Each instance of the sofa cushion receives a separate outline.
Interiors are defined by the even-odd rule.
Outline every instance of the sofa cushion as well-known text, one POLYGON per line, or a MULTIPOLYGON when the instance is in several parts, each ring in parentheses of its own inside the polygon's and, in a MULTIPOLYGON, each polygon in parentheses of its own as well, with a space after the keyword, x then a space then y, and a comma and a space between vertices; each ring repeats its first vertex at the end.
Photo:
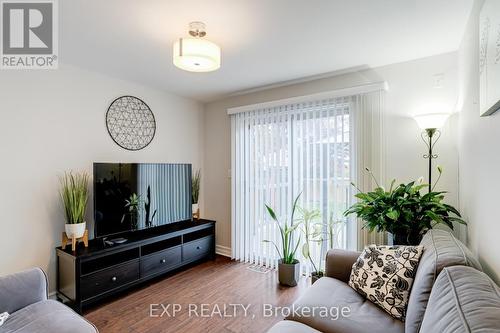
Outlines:
POLYGON ((460 265, 469 266, 482 270, 481 266, 464 244, 459 241, 449 232, 442 230, 432 229, 425 234, 420 244, 424 247, 424 251, 420 260, 408 304, 406 320, 405 324, 407 333, 417 333, 421 325, 433 285, 437 277, 444 267, 460 265))
POLYGON ((267 333, 322 333, 308 326, 298 322, 288 320, 284 320, 274 325, 267 333))
POLYGON ((401 320, 405 319, 407 303, 419 261, 422 251, 422 246, 384 246, 368 245, 364 250, 353 265, 349 283, 350 286, 364 297, 380 307, 397 319, 401 320))
POLYGON ((294 305, 299 310, 292 313, 287 319, 296 321, 302 323, 322 332, 329 333, 338 333, 342 332, 359 333, 399 333, 404 332, 404 323, 392 317, 379 307, 367 300, 350 287, 345 283, 336 279, 327 277, 323 277, 314 283, 294 305), (305 308, 310 311, 323 307, 332 311, 333 316, 322 316, 317 314, 316 316, 305 315, 301 316, 300 309, 305 308), (340 315, 343 308, 347 308, 351 311, 345 317, 340 315))
POLYGON ((500 288, 485 274, 470 267, 460 266, 444 268, 438 277, 432 290, 420 332, 425 333, 431 333, 435 332, 446 333, 473 332, 500 332, 500 288))
POLYGON ((45 332, 50 333, 56 332, 87 333, 97 333, 97 328, 66 306, 59 302, 52 300, 47 300, 32 304, 11 314, 4 324, 0 329, 0 333, 32 333, 34 332, 41 333, 45 332))

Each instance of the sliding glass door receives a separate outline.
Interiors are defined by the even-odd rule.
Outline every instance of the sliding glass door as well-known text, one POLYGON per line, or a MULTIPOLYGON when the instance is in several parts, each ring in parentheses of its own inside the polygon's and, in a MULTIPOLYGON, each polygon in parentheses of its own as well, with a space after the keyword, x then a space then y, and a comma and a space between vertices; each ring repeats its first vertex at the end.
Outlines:
POLYGON ((306 272, 310 270, 309 261, 302 254, 305 240, 303 215, 311 215, 315 218, 309 224, 309 252, 311 257, 318 267, 330 247, 346 248, 346 221, 342 214, 351 202, 352 194, 350 183, 352 176, 352 127, 350 113, 350 98, 335 98, 321 101, 287 105, 240 113, 231 116, 232 128, 232 249, 234 259, 275 267, 279 258, 273 245, 262 241, 269 240, 281 246, 278 226, 272 222, 265 208, 265 204, 272 207, 280 220, 290 223, 292 204, 295 197, 300 196, 294 223, 302 223, 296 235, 296 240, 301 240, 298 255, 306 272))

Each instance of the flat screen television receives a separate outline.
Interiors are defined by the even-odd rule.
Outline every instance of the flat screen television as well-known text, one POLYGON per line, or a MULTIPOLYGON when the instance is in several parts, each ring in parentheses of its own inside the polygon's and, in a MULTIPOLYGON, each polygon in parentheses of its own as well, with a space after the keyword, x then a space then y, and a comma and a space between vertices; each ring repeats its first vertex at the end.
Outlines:
POLYGON ((191 220, 192 216, 191 178, 192 172, 191 164, 162 164, 140 163, 94 163, 93 179, 94 183, 94 234, 96 238, 133 231, 156 227, 180 221, 191 220))

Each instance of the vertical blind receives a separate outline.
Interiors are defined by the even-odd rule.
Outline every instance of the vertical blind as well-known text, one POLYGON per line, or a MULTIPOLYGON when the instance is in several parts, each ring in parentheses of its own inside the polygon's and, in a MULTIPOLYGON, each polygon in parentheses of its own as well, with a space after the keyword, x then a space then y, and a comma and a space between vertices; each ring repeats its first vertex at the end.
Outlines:
MULTIPOLYGON (((318 210, 322 216, 315 222, 326 224, 330 221, 336 221, 333 242, 335 247, 346 248, 346 229, 342 213, 350 204, 352 195, 350 183, 352 176, 351 153, 352 148, 351 97, 342 97, 280 106, 239 113, 231 115, 232 137, 232 255, 235 259, 275 268, 279 256, 272 244, 262 242, 269 239, 280 245, 279 228, 270 218, 265 208, 265 203, 273 208, 280 221, 289 220, 294 198, 300 194, 299 206, 308 210, 318 210)), ((323 259, 328 242, 318 243, 310 245, 311 256, 317 264, 323 259)), ((297 251, 298 258, 304 263, 308 261, 297 251)), ((301 234, 296 233, 296 242, 301 234)), ((309 265, 301 265, 307 270, 309 265)), ((296 217, 300 217, 300 213, 296 213, 296 217)))
MULTIPOLYGON (((361 189, 366 192, 372 190, 375 186, 372 178, 366 170, 368 166, 380 184, 386 184, 386 153, 385 149, 387 145, 386 141, 389 136, 383 135, 385 128, 384 108, 385 90, 379 90, 368 93, 356 95, 351 97, 351 109, 352 121, 354 130, 352 152, 353 168, 352 181, 361 189)), ((387 235, 383 232, 370 232, 366 229, 362 229, 363 221, 356 220, 357 223, 348 223, 350 229, 348 233, 351 239, 351 244, 350 248, 360 250, 366 245, 371 244, 386 244, 387 240, 387 235)))
POLYGON ((182 221, 190 218, 192 214, 191 199, 191 167, 187 164, 139 164, 137 172, 138 177, 137 182, 138 185, 137 192, 141 200, 151 200, 150 205, 151 209, 150 212, 149 221, 146 222, 146 211, 143 209, 139 209, 138 228, 150 227, 145 223, 150 223, 155 226, 157 221, 167 222, 182 221), (148 188, 150 192, 150 198, 147 197, 148 188))

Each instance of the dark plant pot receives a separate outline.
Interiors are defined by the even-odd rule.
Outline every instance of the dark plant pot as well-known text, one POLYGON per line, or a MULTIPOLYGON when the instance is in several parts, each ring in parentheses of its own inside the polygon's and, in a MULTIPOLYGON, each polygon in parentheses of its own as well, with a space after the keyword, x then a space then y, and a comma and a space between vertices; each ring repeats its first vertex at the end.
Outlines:
POLYGON ((279 260, 278 265, 278 278, 281 285, 293 287, 297 285, 300 277, 300 262, 296 259, 293 264, 286 264, 282 263, 282 260, 279 260))
POLYGON ((419 233, 394 233, 396 234, 392 234, 393 238, 393 244, 390 245, 419 245, 420 242, 423 236, 419 233))
POLYGON ((313 285, 316 281, 324 276, 323 272, 312 272, 311 275, 311 281, 313 285))

